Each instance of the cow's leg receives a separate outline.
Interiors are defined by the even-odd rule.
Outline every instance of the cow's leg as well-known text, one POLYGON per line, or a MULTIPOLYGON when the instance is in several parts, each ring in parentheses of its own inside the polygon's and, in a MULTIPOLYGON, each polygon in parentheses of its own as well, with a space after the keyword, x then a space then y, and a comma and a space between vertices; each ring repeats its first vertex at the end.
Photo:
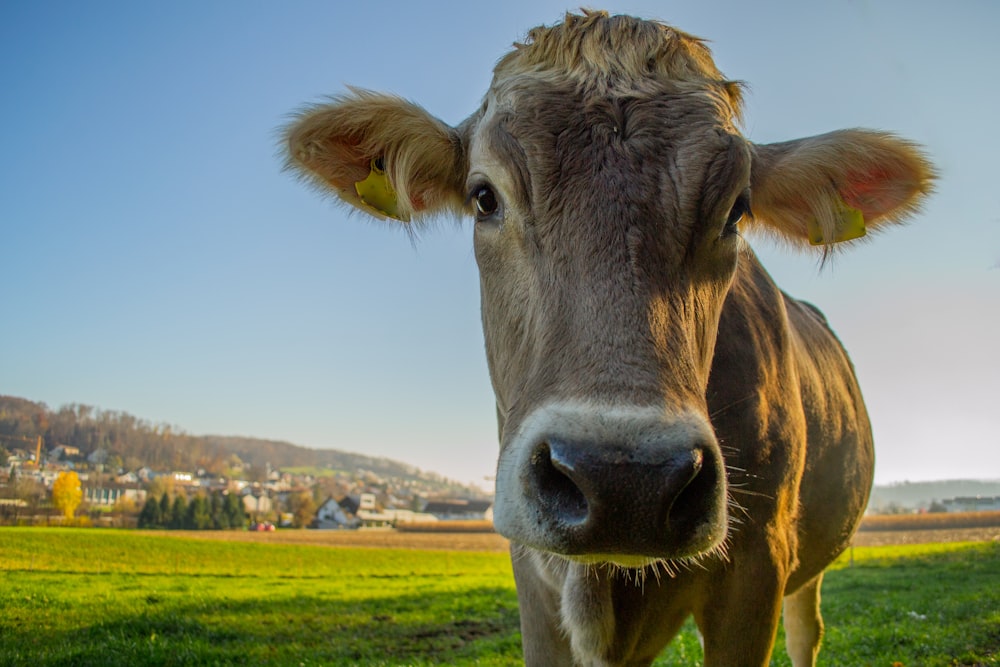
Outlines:
POLYGON ((526 549, 512 547, 511 554, 519 604, 523 652, 526 667, 571 667, 574 663, 568 638, 561 628, 560 605, 560 590, 552 579, 552 573, 543 572, 542 558, 526 549))
POLYGON ((794 667, 814 667, 823 634, 823 624, 820 609, 820 590, 823 576, 822 573, 785 598, 783 619, 786 636, 786 649, 794 667))
POLYGON ((767 667, 773 647, 781 613, 781 600, 784 587, 784 574, 770 563, 759 563, 755 566, 729 569, 724 580, 712 587, 702 609, 695 615, 704 639, 705 667, 767 667))

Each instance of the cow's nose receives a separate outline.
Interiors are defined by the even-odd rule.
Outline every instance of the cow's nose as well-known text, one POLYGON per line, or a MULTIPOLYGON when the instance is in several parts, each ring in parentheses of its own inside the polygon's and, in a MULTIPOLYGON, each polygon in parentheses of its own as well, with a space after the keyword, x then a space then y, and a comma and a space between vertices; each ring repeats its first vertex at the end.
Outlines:
POLYGON ((720 490, 723 481, 714 443, 690 443, 679 447, 676 442, 645 443, 641 446, 573 442, 550 437, 535 446, 524 481, 527 494, 534 497, 541 510, 540 515, 565 554, 622 554, 658 557, 680 544, 689 543, 693 552, 701 551, 703 539, 696 538, 706 520, 717 515, 720 490))

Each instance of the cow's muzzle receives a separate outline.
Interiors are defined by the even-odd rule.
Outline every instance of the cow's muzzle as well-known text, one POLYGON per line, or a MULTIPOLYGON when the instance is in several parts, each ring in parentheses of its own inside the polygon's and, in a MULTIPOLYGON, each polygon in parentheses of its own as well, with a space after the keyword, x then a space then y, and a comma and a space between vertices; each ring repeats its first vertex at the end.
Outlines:
POLYGON ((498 531, 514 541, 552 553, 593 561, 608 561, 628 564, 640 559, 680 558, 700 554, 717 546, 726 534, 725 474, 718 444, 708 423, 693 415, 668 420, 662 412, 645 409, 599 413, 552 409, 510 445, 500 458, 494 519, 498 531))

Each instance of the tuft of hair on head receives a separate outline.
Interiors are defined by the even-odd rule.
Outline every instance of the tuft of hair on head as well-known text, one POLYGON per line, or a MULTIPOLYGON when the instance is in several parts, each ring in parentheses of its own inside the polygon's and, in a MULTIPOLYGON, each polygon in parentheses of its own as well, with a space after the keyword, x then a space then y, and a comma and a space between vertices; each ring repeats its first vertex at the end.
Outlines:
POLYGON ((524 41, 513 44, 515 49, 499 60, 494 72, 494 81, 529 72, 557 71, 596 87, 613 88, 618 85, 629 87, 640 85, 643 80, 658 81, 669 80, 673 82, 708 89, 726 101, 731 116, 739 122, 742 118, 743 86, 740 82, 727 79, 717 68, 705 40, 677 29, 662 22, 584 9, 582 14, 567 13, 561 23, 530 29, 524 41))

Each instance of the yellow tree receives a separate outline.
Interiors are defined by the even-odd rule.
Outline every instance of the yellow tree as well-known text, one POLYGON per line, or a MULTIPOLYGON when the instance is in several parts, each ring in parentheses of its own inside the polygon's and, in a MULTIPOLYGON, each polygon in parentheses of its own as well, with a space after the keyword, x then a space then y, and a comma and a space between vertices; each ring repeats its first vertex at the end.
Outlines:
POLYGON ((82 492, 79 477, 74 471, 60 473, 53 484, 52 499, 54 506, 61 511, 66 519, 72 519, 76 510, 82 500, 82 492))

